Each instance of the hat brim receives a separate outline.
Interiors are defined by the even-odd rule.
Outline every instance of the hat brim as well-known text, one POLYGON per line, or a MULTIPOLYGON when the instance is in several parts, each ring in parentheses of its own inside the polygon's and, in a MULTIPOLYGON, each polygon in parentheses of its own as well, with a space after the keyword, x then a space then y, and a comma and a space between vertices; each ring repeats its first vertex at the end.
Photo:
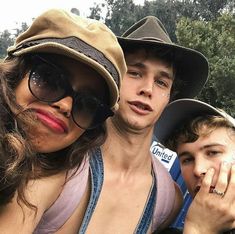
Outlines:
POLYGON ((75 51, 75 50, 68 47, 59 43, 53 42, 45 42, 47 43, 43 43, 28 47, 12 53, 13 56, 18 56, 31 53, 51 53, 66 56, 70 58, 74 59, 85 64, 90 67, 94 70, 98 72, 104 79, 108 86, 109 90, 110 101, 109 105, 111 109, 115 110, 117 108, 116 104, 118 100, 119 95, 119 91, 117 86, 111 75, 108 73, 106 69, 97 62, 94 59, 90 58, 82 53, 75 51))
POLYGON ((193 117, 191 118, 201 115, 212 115, 221 116, 225 118, 234 126, 235 126, 235 119, 234 119, 230 116, 224 112, 219 110, 208 104, 204 102, 198 100, 192 99, 180 99, 174 101, 167 106, 163 112, 161 116, 155 125, 154 134, 161 143, 164 144, 168 137, 172 135, 173 131, 182 123, 187 119, 193 117))
POLYGON ((134 39, 121 37, 117 37, 120 44, 124 51, 129 46, 152 46, 162 48, 171 49, 175 51, 175 57, 176 75, 176 79, 179 79, 183 81, 183 86, 176 95, 174 99, 188 98, 192 98, 198 95, 201 90, 207 81, 209 69, 208 62, 205 56, 201 53, 195 50, 181 46, 173 44, 165 43, 160 41, 148 39, 134 39))

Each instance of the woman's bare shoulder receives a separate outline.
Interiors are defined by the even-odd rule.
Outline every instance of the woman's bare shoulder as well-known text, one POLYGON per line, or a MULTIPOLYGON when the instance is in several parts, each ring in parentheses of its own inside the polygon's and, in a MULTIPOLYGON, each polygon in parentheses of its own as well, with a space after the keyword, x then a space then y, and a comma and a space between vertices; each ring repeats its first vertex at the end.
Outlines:
POLYGON ((36 226, 40 220, 44 212, 53 204, 60 194, 63 188, 65 181, 65 173, 61 173, 56 175, 35 180, 30 180, 25 189, 25 193, 26 203, 19 201, 17 192, 9 204, 0 208, 0 230, 4 233, 18 233, 19 230, 26 234, 28 233, 32 233, 36 226))

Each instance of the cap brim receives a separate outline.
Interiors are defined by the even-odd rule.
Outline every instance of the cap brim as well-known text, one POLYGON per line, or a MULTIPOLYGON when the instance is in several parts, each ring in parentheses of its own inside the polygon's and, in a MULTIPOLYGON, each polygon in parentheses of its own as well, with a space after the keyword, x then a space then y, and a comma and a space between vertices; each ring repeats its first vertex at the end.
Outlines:
POLYGON ((125 38, 121 37, 117 37, 119 43, 125 52, 125 48, 131 45, 142 46, 151 45, 151 46, 169 49, 170 48, 175 51, 175 55, 174 60, 175 58, 176 74, 176 79, 179 79, 183 81, 183 85, 182 87, 174 98, 174 99, 187 98, 192 98, 198 95, 201 90, 207 81, 209 69, 208 62, 205 56, 201 53, 195 50, 181 46, 173 44, 165 43, 157 40, 135 39, 125 38))
POLYGON ((83 63, 87 65, 99 73, 105 80, 109 88, 110 98, 110 106, 111 110, 116 108, 116 103, 118 100, 119 95, 119 91, 117 86, 111 75, 108 73, 106 69, 102 67, 99 63, 85 55, 74 50, 61 44, 53 42, 45 42, 47 43, 43 43, 26 48, 20 50, 13 53, 14 56, 17 56, 25 54, 34 53, 52 53, 66 56, 76 60, 83 63))
POLYGON ((205 114, 209 115, 213 115, 225 117, 227 119, 235 126, 235 121, 232 117, 208 104, 198 100, 192 99, 179 99, 181 100, 176 100, 171 103, 166 107, 161 116, 155 125, 154 134, 161 143, 164 144, 167 139, 180 124, 187 119, 192 117, 196 117, 196 116, 205 114))

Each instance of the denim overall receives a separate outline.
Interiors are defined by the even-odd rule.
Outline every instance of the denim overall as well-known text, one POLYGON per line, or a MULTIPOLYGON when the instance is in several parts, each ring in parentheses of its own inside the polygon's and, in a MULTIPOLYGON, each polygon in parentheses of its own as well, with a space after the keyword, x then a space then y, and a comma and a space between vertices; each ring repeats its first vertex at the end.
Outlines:
MULTIPOLYGON (((100 148, 96 149, 96 151, 95 149, 90 158, 90 162, 91 184, 91 193, 90 198, 87 209, 84 216, 79 232, 79 234, 84 234, 86 231, 88 225, 96 206, 102 187, 104 176, 104 170, 103 165, 102 154, 100 148)), ((154 205, 156 200, 156 189, 155 176, 154 178, 154 182, 149 195, 148 200, 141 218, 134 232, 134 234, 142 234, 147 233, 148 230, 151 223, 154 209, 154 205)), ((153 175, 154 177, 154 173, 152 173, 153 175)))

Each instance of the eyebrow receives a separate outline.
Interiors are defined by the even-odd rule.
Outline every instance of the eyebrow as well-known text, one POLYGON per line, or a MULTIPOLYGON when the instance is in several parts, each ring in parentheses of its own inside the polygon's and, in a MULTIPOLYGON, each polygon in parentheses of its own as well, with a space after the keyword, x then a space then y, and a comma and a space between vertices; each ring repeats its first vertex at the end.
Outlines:
POLYGON ((170 75, 170 73, 163 71, 161 71, 160 74, 165 77, 166 77, 171 80, 173 81, 174 79, 173 75, 170 75))
POLYGON ((181 152, 183 153, 178 154, 178 158, 180 158, 184 156, 191 155, 190 152, 186 151, 181 152))
POLYGON ((132 63, 128 63, 127 61, 127 66, 132 66, 146 69, 147 68, 145 64, 140 62, 132 63))
MULTIPOLYGON (((199 150, 201 150, 209 148, 216 146, 225 147, 225 145, 217 143, 214 143, 210 144, 202 146, 199 150)), ((178 158, 185 156, 189 154, 192 154, 188 151, 183 151, 182 153, 178 154, 178 158)))
POLYGON ((211 143, 213 144, 206 145, 203 147, 202 148, 202 149, 206 149, 212 147, 216 147, 216 146, 220 147, 224 147, 228 146, 223 144, 217 143, 211 143))
MULTIPOLYGON (((143 63, 139 62, 133 63, 132 64, 127 62, 127 66, 131 66, 136 67, 143 69, 147 69, 147 66, 143 63)), ((160 75, 168 78, 169 79, 173 81, 174 80, 173 75, 169 75, 171 74, 165 71, 160 71, 160 75)))

